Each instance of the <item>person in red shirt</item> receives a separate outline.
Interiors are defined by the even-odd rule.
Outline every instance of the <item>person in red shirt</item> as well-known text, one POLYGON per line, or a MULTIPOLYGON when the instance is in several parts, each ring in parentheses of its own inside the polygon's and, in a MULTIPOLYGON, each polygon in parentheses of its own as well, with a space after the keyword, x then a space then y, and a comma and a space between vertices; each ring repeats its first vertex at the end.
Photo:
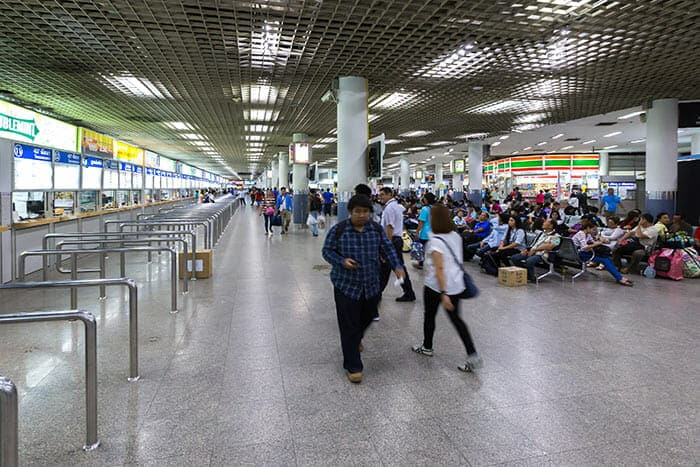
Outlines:
POLYGON ((541 205, 545 204, 544 203, 544 193, 541 189, 536 197, 536 204, 541 205))

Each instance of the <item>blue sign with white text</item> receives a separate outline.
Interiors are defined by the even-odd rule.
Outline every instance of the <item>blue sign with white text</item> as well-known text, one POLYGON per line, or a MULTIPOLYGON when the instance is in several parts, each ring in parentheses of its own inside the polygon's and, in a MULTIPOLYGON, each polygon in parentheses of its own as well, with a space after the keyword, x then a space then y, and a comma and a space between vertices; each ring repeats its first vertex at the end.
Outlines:
POLYGON ((40 161, 51 162, 52 158, 52 150, 28 145, 20 144, 14 144, 14 158, 29 159, 40 161))
POLYGON ((81 155, 79 154, 61 151, 54 151, 54 162, 57 163, 67 164, 74 165, 80 165, 81 161, 81 155))
POLYGON ((119 165, 120 165, 119 170, 122 171, 132 172, 132 164, 123 162, 120 162, 119 165))
POLYGON ((98 168, 102 168, 104 163, 103 159, 92 157, 87 157, 83 159, 83 165, 84 167, 93 168, 91 167, 98 168))

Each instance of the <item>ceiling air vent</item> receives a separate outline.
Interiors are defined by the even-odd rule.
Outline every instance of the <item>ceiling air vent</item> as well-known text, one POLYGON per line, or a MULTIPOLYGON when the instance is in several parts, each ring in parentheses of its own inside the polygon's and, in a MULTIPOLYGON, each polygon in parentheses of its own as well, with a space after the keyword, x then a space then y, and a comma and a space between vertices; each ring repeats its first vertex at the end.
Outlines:
POLYGON ((596 126, 610 126, 615 125, 618 123, 616 122, 600 122, 595 125, 596 126))
POLYGON ((582 138, 568 138, 563 141, 578 141, 582 138))

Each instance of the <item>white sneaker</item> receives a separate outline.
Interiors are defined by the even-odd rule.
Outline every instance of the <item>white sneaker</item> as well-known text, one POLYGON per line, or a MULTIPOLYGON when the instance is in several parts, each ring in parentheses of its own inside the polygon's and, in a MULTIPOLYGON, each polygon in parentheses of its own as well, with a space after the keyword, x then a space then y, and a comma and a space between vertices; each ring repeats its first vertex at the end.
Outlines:
POLYGON ((458 366, 458 370, 465 372, 472 372, 477 369, 481 368, 483 366, 483 362, 477 353, 475 353, 468 356, 466 363, 462 366, 458 366))

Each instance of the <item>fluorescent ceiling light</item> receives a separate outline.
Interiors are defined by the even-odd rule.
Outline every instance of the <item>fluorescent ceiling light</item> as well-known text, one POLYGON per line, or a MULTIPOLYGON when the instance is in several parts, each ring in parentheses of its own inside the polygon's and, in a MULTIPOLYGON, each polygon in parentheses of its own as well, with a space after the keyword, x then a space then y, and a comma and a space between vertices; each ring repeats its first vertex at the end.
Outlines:
POLYGON ((406 151, 395 151, 388 153, 394 155, 399 155, 408 154, 408 152, 406 151))
POLYGON ((253 125, 245 125, 245 131, 248 132, 260 133, 264 133, 272 131, 275 127, 270 125, 255 124, 253 125))
POLYGON ((370 123, 381 117, 381 115, 377 114, 368 114, 368 123, 370 123))
POLYGON ((643 111, 639 111, 633 112, 619 117, 617 118, 621 120, 631 118, 645 113, 646 111, 641 110, 643 111))
POLYGON ((441 55, 417 71, 413 76, 417 76, 431 78, 460 78, 476 72, 483 67, 483 60, 484 52, 475 49, 475 43, 468 42, 459 47, 441 55))
POLYGON ((630 141, 630 143, 635 144, 645 142, 645 139, 636 139, 638 140, 634 140, 630 141))
POLYGON ((552 139, 558 139, 565 135, 562 133, 561 133, 556 135, 552 137, 550 138, 552 139))
POLYGON ((504 135, 498 138, 501 140, 505 140, 509 138, 511 136, 507 135, 504 135))
POLYGON ((173 97, 167 89, 160 83, 154 83, 145 78, 138 78, 133 76, 125 75, 120 76, 100 75, 114 89, 125 94, 137 97, 154 98, 164 99, 173 97))
POLYGON ((369 103, 369 108, 393 109, 404 105, 415 99, 416 95, 411 93, 401 92, 395 92, 393 93, 386 93, 380 96, 369 103))
POLYGON ((279 111, 276 111, 268 109, 252 109, 248 110, 244 110, 243 112, 245 120, 254 121, 276 121, 279 116, 279 111))
POLYGON ((252 85, 245 85, 241 87, 242 95, 242 99, 244 103, 253 104, 265 104, 274 105, 279 97, 282 98, 286 97, 287 89, 280 89, 275 86, 267 84, 254 84, 252 85))
POLYGON ((532 148, 533 147, 529 146, 522 149, 524 151, 528 151, 532 149, 532 148))
POLYGON ((202 140, 206 138, 203 135, 191 133, 184 133, 179 135, 181 137, 190 140, 202 140))
POLYGON ((458 136, 455 138, 462 139, 482 138, 487 136, 487 133, 481 132, 479 133, 466 134, 464 135, 458 136))
POLYGON ((426 136, 432 133, 432 131, 420 130, 414 130, 416 131, 411 131, 403 133, 398 136, 402 137, 419 137, 426 136))
POLYGON ((324 148, 328 146, 327 144, 314 144, 313 143, 312 148, 318 148, 316 149, 324 148))
POLYGON ((573 148, 575 146, 569 145, 564 147, 563 147, 559 150, 568 150, 573 148))
POLYGON ((405 149, 408 151, 414 152, 426 150, 429 149, 426 147, 413 147, 405 149))
POLYGON ((589 140, 582 143, 582 145, 585 145, 595 143, 596 141, 594 138, 593 140, 589 140))
POLYGON ((607 150, 616 148, 619 146, 617 145, 610 145, 612 146, 607 146, 603 148, 603 149, 607 150))
POLYGON ((517 124, 532 123, 539 122, 546 119, 548 115, 545 113, 529 113, 531 114, 526 114, 518 116, 513 122, 517 124))
POLYGON ((523 124, 513 128, 513 131, 518 132, 528 131, 534 129, 539 128, 544 125, 540 123, 531 123, 527 124, 523 124))
POLYGON ((514 155, 519 153, 519 151, 515 151, 511 152, 511 155, 514 155))
POLYGON ((246 135, 245 138, 246 141, 263 141, 267 139, 267 136, 259 135, 246 135))
POLYGON ((493 147, 497 146, 501 144, 501 141, 497 141, 491 144, 492 148, 493 147))
POLYGON ((622 134, 622 131, 615 131, 617 132, 613 132, 605 135, 603 136, 607 138, 622 134))
POLYGON ((520 99, 518 100, 501 100, 477 106, 464 110, 463 113, 491 114, 498 113, 525 113, 541 111, 545 110, 546 104, 544 101, 536 99, 520 99))
POLYGON ((337 141, 337 138, 333 137, 323 137, 325 138, 321 138, 316 141, 318 143, 333 143, 337 141))
POLYGON ((452 144, 454 143, 450 141, 437 141, 435 142, 428 143, 429 146, 442 146, 452 144))
POLYGON ((543 146, 547 144, 547 142, 546 141, 542 141, 542 142, 537 143, 537 146, 543 146))
POLYGON ((171 122, 164 122, 163 124, 167 127, 171 129, 183 131, 181 130, 192 130, 194 129, 191 124, 185 122, 173 121, 171 122))
POLYGON ((211 146, 210 143, 208 143, 204 141, 190 141, 190 144, 201 147, 211 146))
POLYGON ((388 139, 384 141, 385 145, 394 144, 404 143, 403 142, 403 140, 397 139, 388 139))

